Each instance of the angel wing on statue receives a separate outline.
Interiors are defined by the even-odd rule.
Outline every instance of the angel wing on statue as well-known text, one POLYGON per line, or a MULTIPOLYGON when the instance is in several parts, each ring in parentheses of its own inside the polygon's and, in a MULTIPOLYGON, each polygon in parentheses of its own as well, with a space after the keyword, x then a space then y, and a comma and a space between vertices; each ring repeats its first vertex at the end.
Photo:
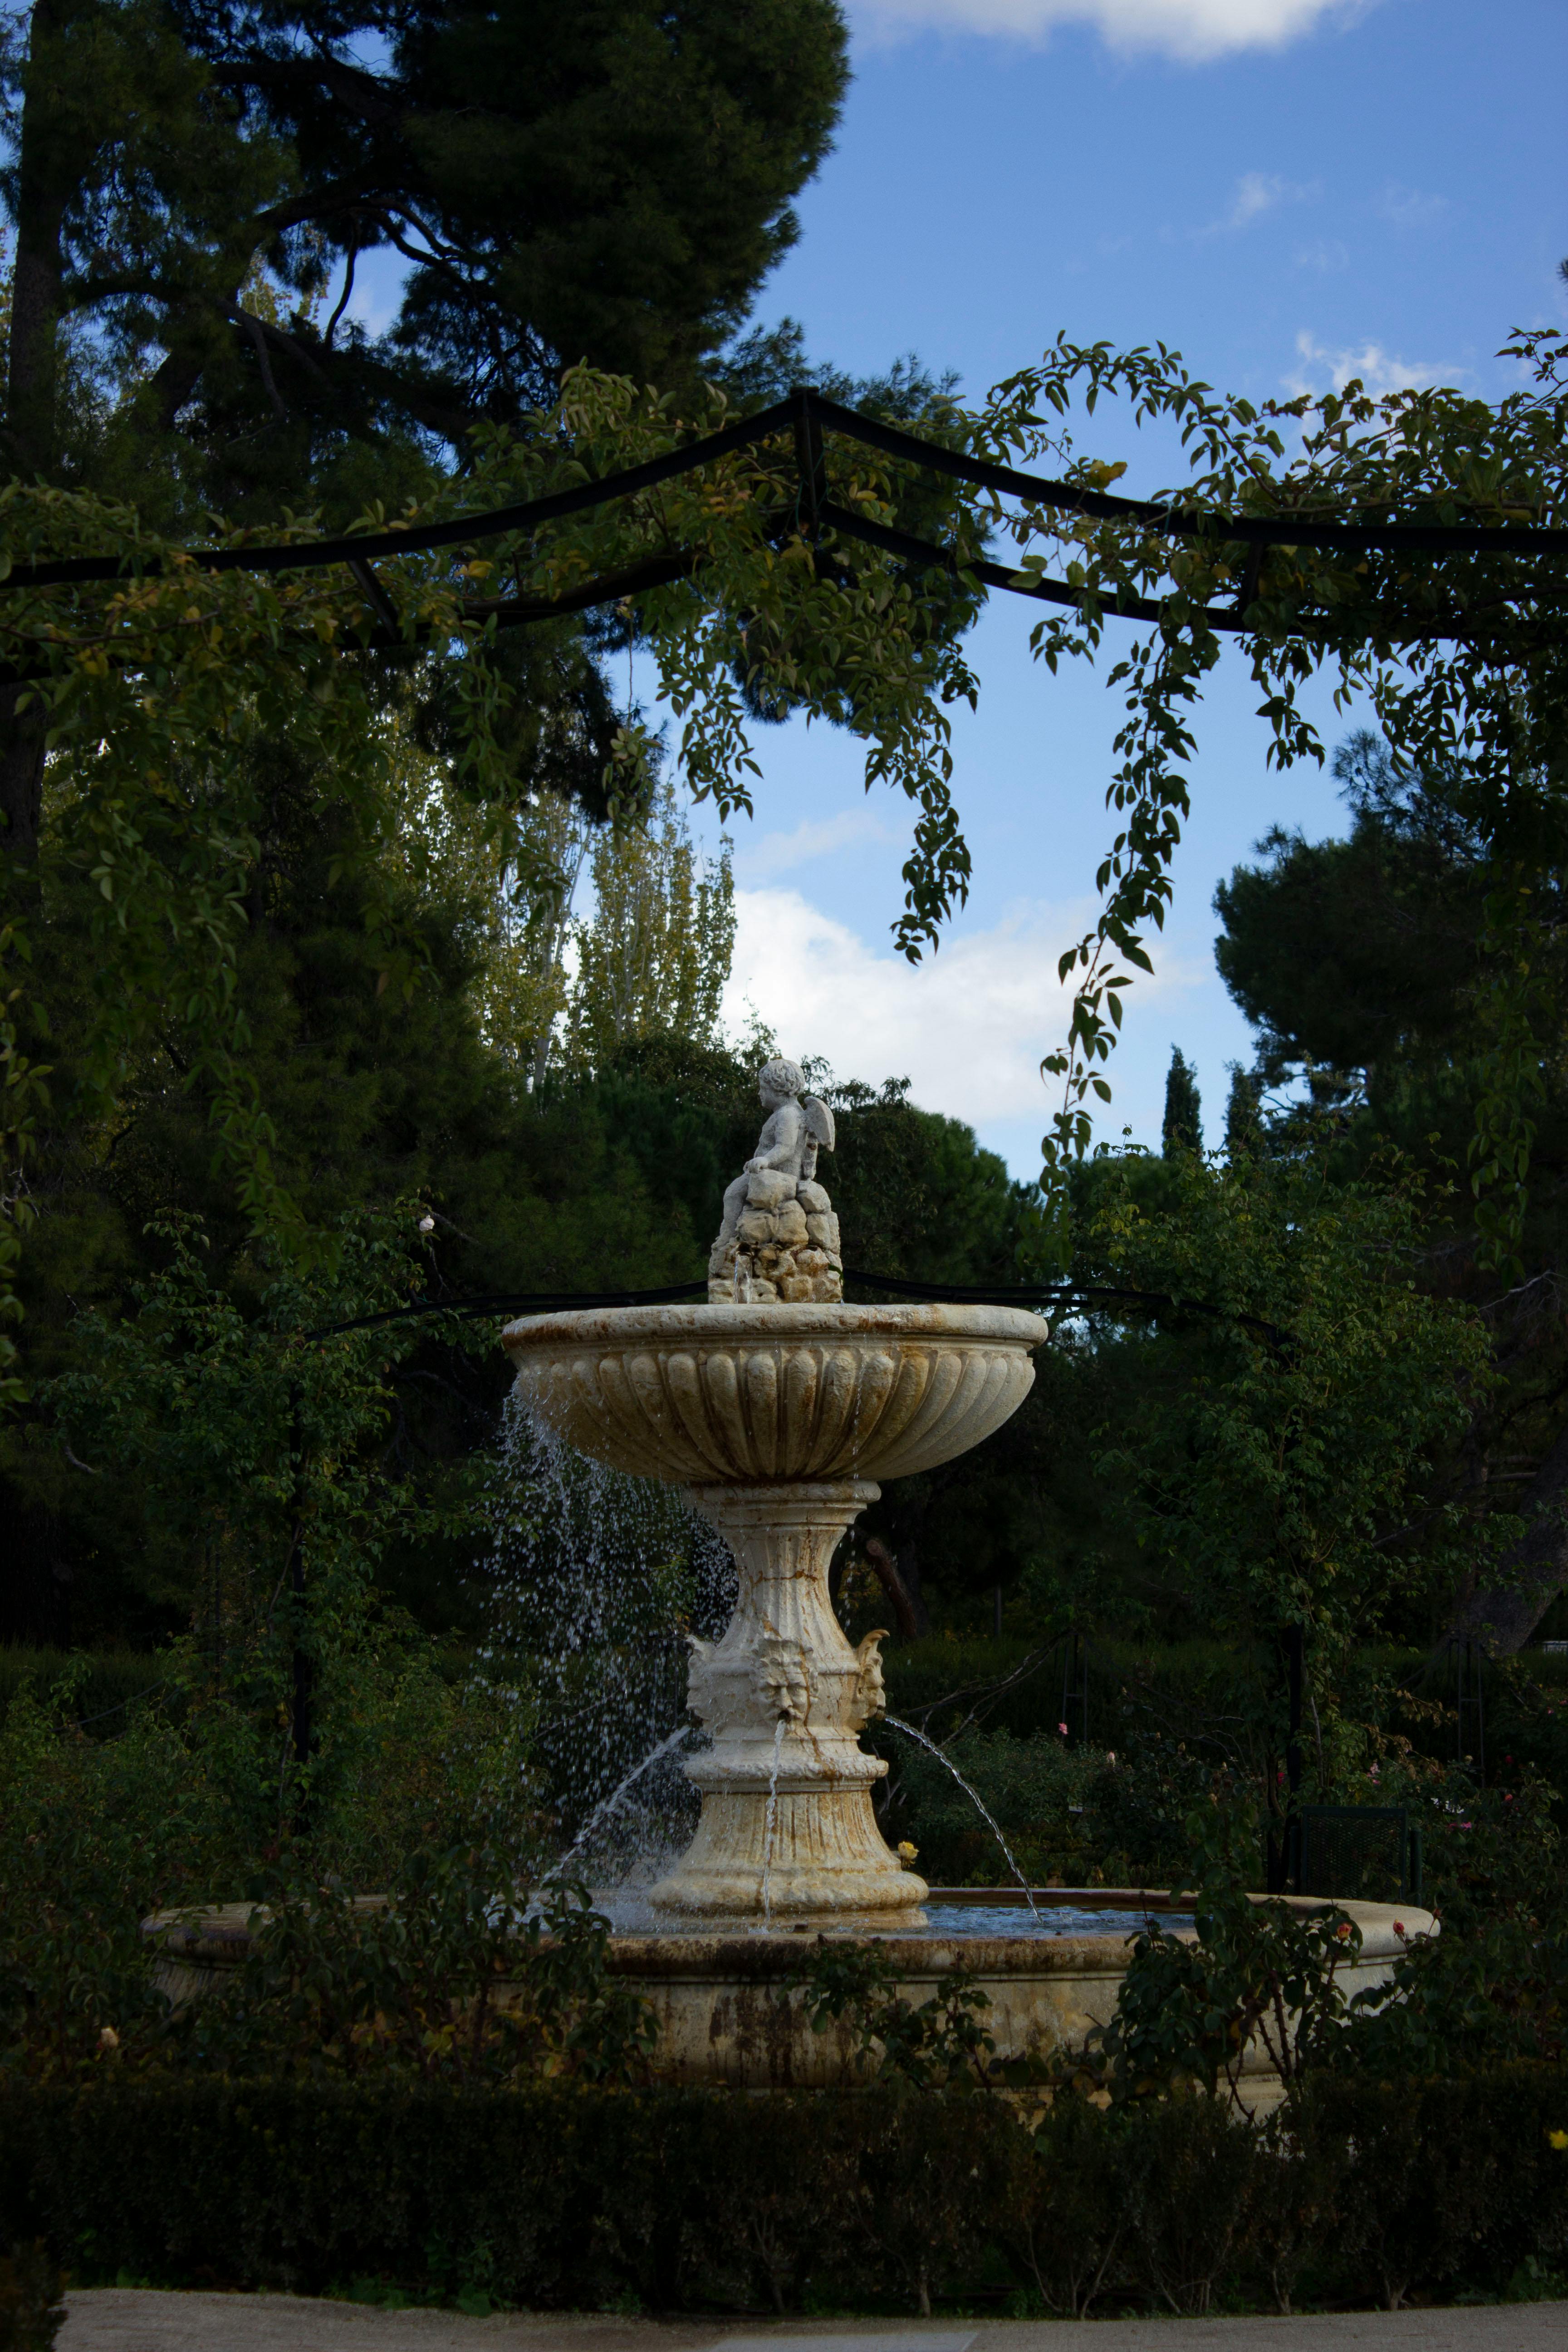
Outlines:
POLYGON ((805 1182, 816 1181, 818 1150, 832 1153, 836 1147, 836 1130, 832 1111, 820 1098, 808 1095, 801 1104, 807 1135, 801 1153, 801 1181, 805 1182))

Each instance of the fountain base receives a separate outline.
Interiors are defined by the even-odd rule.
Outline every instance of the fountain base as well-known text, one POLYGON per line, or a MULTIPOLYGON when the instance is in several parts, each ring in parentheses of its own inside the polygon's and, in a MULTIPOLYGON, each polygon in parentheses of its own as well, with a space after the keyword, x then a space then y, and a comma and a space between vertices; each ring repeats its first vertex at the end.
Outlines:
POLYGON ((649 1900, 658 1909, 692 1916, 786 1920, 802 1916, 826 1921, 851 1912, 914 1922, 928 1892, 925 1881, 901 1867, 882 1839, 871 1805, 870 1778, 879 1759, 857 1757, 866 1774, 861 1783, 779 1780, 775 1795, 728 1785, 705 1759, 687 1769, 704 1797, 699 1830, 677 1870, 651 1890, 649 1900))
MULTIPOLYGON (((610 1972, 642 1995, 658 2029, 652 2060, 655 2080, 672 2084, 763 2091, 853 2085, 875 2070, 847 2017, 819 2032, 801 1997, 802 1964, 814 1933, 811 1925, 775 1915, 770 1933, 742 1920, 704 1921, 700 1928, 614 1934, 606 1952, 610 1972)), ((947 1920, 958 1910, 960 1927, 927 1928, 910 1913, 880 1946, 911 2007, 929 2001, 955 1968, 970 1971, 987 2001, 981 2017, 998 2060, 1040 2058, 1079 2047, 1089 2029, 1113 2017, 1134 1937, 1146 1916, 1170 1910, 1170 1898, 1138 1889, 1035 1889, 1042 1914, 1059 1906, 1073 1921, 1068 1933, 1022 1935, 1006 1930, 1021 1898, 1006 1890, 932 1890, 930 1900, 947 1920)), ((236 1903, 199 1915, 166 1913, 146 1922, 142 1933, 157 1948, 157 1982, 177 2006, 201 1999, 243 1966, 251 1949, 252 1904, 236 1903)), ((1384 1991, 1414 1939, 1436 1933, 1437 1921, 1423 1908, 1347 1900, 1337 1905, 1361 1929, 1362 1948, 1338 1979, 1345 1996, 1384 1991)), ((1285 2089, 1265 2044, 1255 2036, 1245 2054, 1237 2089, 1244 2110, 1262 2116, 1279 2104, 1285 2089)), ((879 1937, 879 1920, 866 1916, 835 1922, 833 1939, 879 1937)), ((1297 1912, 1321 1910, 1321 1898, 1283 1898, 1297 1912)), ((1172 1930, 1185 1940, 1194 1933, 1189 1921, 1172 1920, 1172 1930)))

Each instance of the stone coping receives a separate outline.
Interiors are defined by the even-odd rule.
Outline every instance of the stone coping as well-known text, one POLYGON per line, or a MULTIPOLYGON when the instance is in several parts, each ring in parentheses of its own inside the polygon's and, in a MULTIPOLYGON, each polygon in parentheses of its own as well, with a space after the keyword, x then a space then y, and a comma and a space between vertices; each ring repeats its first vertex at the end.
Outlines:
POLYGON ((1033 1311, 1004 1306, 935 1303, 882 1307, 847 1302, 842 1304, 679 1305, 560 1311, 519 1318, 505 1327, 500 1339, 507 1349, 563 1340, 575 1345, 600 1343, 617 1351, 635 1345, 701 1337, 787 1343, 792 1337, 937 1338, 951 1341, 1010 1339, 1036 1347, 1050 1336, 1047 1318, 1033 1311))
MULTIPOLYGON (((992 1976, 1121 1974, 1131 1927, 1047 1937, 987 1934, 978 1921, 974 1934, 923 1936, 886 1926, 838 1924, 826 1920, 766 1931, 727 1926, 704 1932, 611 1936, 608 1958, 612 1972, 650 1978, 765 1981, 787 1977, 816 1937, 888 1942, 902 1974, 940 1975, 961 1964, 992 1976)), ((249 1920, 263 1906, 245 1902, 158 1913, 142 1923, 142 1936, 170 1955, 215 1969, 241 1965, 251 1945, 249 1920)), ((1361 1962, 1398 1958, 1414 1940, 1439 1932, 1436 1915, 1419 1906, 1347 1901, 1333 1904, 1362 1929, 1361 1962)), ((1040 1909, 1060 1906, 1154 1913, 1173 1907, 1169 1891, 1057 1887, 1031 1890, 1040 1909)), ((970 1906, 977 1911, 1019 1906, 1023 1891, 931 1888, 930 1901, 970 1906)), ((1306 1914, 1331 1907, 1331 1897, 1274 1897, 1306 1914)), ((356 1897, 355 1909, 384 1908, 385 1895, 356 1897)), ((1195 1931, 1180 1926, 1172 1932, 1189 1938, 1195 1931)))

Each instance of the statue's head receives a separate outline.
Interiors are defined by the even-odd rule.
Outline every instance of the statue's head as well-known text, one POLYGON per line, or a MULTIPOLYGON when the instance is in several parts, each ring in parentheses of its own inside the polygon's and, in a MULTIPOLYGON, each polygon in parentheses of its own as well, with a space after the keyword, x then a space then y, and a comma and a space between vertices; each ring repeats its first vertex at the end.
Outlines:
POLYGON ((759 1093, 765 1106, 775 1108, 802 1094, 805 1085, 804 1074, 798 1065, 784 1057, 775 1057, 765 1064, 759 1075, 759 1093))

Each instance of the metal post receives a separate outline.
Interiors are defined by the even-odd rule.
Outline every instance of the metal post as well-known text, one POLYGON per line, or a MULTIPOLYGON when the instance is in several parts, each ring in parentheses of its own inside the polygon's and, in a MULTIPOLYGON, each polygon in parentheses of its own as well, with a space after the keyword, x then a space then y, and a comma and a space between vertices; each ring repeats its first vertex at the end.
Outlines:
MULTIPOLYGON (((302 1776, 310 1759, 311 1674, 310 1658, 303 1639, 306 1628, 304 1527, 306 1459, 302 1401, 299 1381, 292 1381, 290 1391, 290 1449, 293 1470, 293 1521, 289 1568, 293 1639, 291 1746, 296 1770, 302 1776)), ((294 1825, 297 1832, 306 1825, 302 1791, 296 1807, 294 1825)))
POLYGON ((1289 1686, 1289 1725, 1286 1759, 1289 1814, 1286 1830, 1286 1875, 1289 1890, 1300 1894, 1302 1870, 1300 1794, 1302 1773, 1301 1735, 1303 1708, 1304 1657, 1304 1627, 1299 1622, 1288 1630, 1287 1643, 1289 1686))
POLYGON ((1457 1689, 1456 1719, 1456 1760, 1463 1761, 1468 1756, 1475 1766, 1479 1783, 1484 1786, 1486 1779, 1484 1696, 1484 1654, 1472 1639, 1468 1639, 1456 1653, 1457 1689), (1473 1717, 1472 1745, 1467 1747, 1466 1723, 1467 1714, 1473 1717))
POLYGON ((795 452, 800 477, 800 511, 805 534, 814 543, 820 529, 820 509, 828 500, 824 436, 814 410, 812 393, 805 386, 795 394, 796 410, 795 427, 795 452))

